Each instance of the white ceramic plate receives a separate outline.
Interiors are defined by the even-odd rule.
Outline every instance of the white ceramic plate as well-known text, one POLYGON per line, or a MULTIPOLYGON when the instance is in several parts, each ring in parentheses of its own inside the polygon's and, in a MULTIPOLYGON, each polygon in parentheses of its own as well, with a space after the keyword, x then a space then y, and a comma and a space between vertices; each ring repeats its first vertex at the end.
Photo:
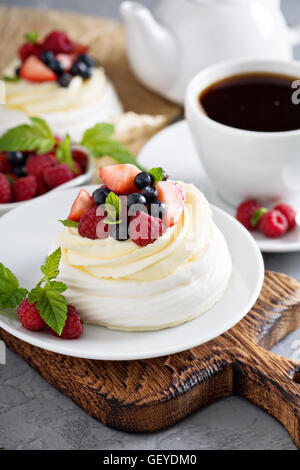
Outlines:
MULTIPOLYGON (((192 140, 192 136, 185 120, 168 127, 154 136, 143 148, 138 157, 139 163, 145 167, 150 168, 156 166, 163 166, 173 179, 182 180, 186 182, 193 182, 206 196, 209 201, 234 216, 236 209, 224 202, 208 178, 198 156, 192 140)), ((262 252, 291 252, 300 250, 300 199, 291 202, 299 214, 298 219, 298 226, 293 230, 282 237, 277 239, 270 239, 257 232, 253 232, 252 234, 262 252)))
MULTIPOLYGON (((153 332, 123 332, 86 324, 83 336, 77 340, 64 340, 53 336, 45 332, 31 332, 21 327, 19 322, 0 315, 0 326, 15 336, 27 342, 45 349, 63 354, 85 358, 109 360, 128 360, 155 357, 182 351, 206 342, 223 333, 243 318, 255 303, 262 286, 264 275, 264 267, 260 251, 253 239, 243 227, 230 216, 221 210, 213 207, 214 219, 226 238, 233 261, 233 271, 226 294, 212 309, 197 319, 177 327, 153 332)), ((44 262, 50 246, 62 227, 58 219, 65 219, 78 190, 73 189, 61 192, 53 193, 47 198, 33 201, 27 205, 9 212, 0 219, 1 242, 0 247, 0 261, 14 272, 25 288, 32 288, 40 279, 40 267, 44 262)), ((97 186, 87 186, 86 189, 91 193, 97 186)))

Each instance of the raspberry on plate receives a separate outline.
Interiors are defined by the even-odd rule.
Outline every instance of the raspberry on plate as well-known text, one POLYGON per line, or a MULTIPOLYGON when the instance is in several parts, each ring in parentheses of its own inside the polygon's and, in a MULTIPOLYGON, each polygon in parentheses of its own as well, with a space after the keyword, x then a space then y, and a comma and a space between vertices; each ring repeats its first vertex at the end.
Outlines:
POLYGON ((251 220, 253 216, 261 207, 261 206, 257 200, 252 199, 250 200, 245 201, 238 206, 236 214, 236 219, 250 231, 255 229, 255 227, 251 224, 251 220))
POLYGON ((38 154, 40 155, 36 155, 29 157, 26 163, 26 170, 28 175, 32 175, 36 177, 37 178, 42 178, 44 170, 49 167, 54 166, 54 161, 49 154, 38 154))
POLYGON ((86 238, 95 239, 97 238, 97 226, 99 222, 104 218, 100 216, 97 216, 96 211, 97 213, 97 207, 98 206, 94 205, 88 209, 83 215, 80 220, 78 227, 78 231, 81 236, 86 238))
POLYGON ((13 171, 13 167, 8 161, 6 153, 0 153, 0 173, 12 173, 13 171))
POLYGON ((288 231, 288 222, 286 218, 282 213, 277 210, 271 210, 264 214, 261 218, 259 222, 259 230, 266 236, 272 238, 276 238, 281 236, 288 231))
POLYGON ((129 225, 129 233, 130 237, 137 245, 144 246, 155 242, 162 234, 162 221, 160 218, 156 218, 149 215, 144 212, 140 212, 134 217, 133 217, 129 225))
POLYGON ((42 45, 43 50, 48 50, 53 52, 56 54, 62 53, 71 54, 74 50, 75 48, 74 44, 64 32, 60 31, 52 31, 44 40, 43 44, 42 45))
POLYGON ((71 178, 72 180, 74 175, 72 169, 65 163, 63 163, 56 166, 51 167, 47 168, 46 169, 43 174, 44 179, 46 183, 51 189, 56 187, 71 180, 71 178))
POLYGON ((280 212, 286 217, 288 224, 288 230, 289 230, 293 229, 296 225, 296 216, 297 214, 293 207, 288 204, 281 203, 274 207, 274 210, 278 210, 280 212))
POLYGON ((86 153, 82 150, 78 149, 72 149, 72 155, 73 161, 75 161, 79 164, 81 168, 83 173, 87 172, 86 171, 88 158, 86 153))
POLYGON ((54 330, 50 329, 50 332, 55 336, 65 339, 76 339, 80 337, 82 335, 83 331, 83 323, 80 317, 80 316, 76 310, 72 305, 68 305, 67 319, 61 335, 59 336, 54 330))
POLYGON ((15 201, 23 201, 31 199, 36 195, 37 189, 37 181, 35 177, 31 175, 30 176, 26 176, 18 179, 13 183, 12 188, 13 197, 15 201))
POLYGON ((30 304, 27 298, 20 303, 18 308, 18 312, 19 318, 23 327, 29 330, 36 331, 41 330, 45 325, 44 320, 40 316, 35 303, 30 304))
POLYGON ((4 174, 0 173, 0 203, 10 203, 12 199, 12 194, 10 186, 10 184, 7 178, 4 174))

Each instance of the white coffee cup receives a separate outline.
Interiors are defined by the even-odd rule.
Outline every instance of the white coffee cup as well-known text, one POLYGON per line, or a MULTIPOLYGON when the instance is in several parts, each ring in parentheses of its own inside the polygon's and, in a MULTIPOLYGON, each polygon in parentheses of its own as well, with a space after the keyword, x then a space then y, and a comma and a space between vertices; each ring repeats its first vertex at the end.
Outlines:
MULTIPOLYGON (((201 92, 213 83, 233 75, 254 72, 266 72, 286 75, 300 79, 300 62, 294 61, 249 60, 245 61, 238 60, 222 62, 207 68, 195 76, 189 84, 186 92, 185 107, 186 117, 192 132, 199 156, 211 181, 225 201, 235 206, 245 199, 256 198, 266 202, 281 200, 288 201, 300 196, 300 121, 299 130, 279 132, 260 132, 243 130, 224 125, 209 118, 198 100, 201 92)), ((296 93, 300 99, 300 90, 291 88, 291 98, 296 93)))

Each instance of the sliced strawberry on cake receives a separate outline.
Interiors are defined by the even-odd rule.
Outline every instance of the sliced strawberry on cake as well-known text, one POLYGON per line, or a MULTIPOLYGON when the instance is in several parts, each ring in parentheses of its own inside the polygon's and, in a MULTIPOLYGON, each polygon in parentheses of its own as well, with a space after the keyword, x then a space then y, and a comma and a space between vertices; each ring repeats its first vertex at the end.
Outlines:
POLYGON ((100 176, 106 186, 112 191, 117 194, 126 195, 137 191, 137 188, 135 184, 135 176, 141 172, 135 165, 129 164, 121 164, 119 165, 113 165, 100 168, 100 176))
POLYGON ((177 223, 181 215, 184 208, 185 202, 185 193, 182 187, 179 183, 172 181, 160 181, 156 186, 157 191, 158 195, 158 199, 164 203, 166 207, 166 210, 164 216, 164 223, 166 227, 171 227, 177 223))
POLYGON ((38 57, 31 55, 25 61, 21 67, 19 74, 21 78, 26 79, 30 81, 37 82, 53 81, 57 80, 57 75, 46 65, 41 61, 38 57))
POLYGON ((79 222, 81 218, 86 211, 93 206, 94 202, 93 198, 92 198, 86 190, 82 189, 79 193, 72 206, 68 219, 73 220, 71 221, 79 222))

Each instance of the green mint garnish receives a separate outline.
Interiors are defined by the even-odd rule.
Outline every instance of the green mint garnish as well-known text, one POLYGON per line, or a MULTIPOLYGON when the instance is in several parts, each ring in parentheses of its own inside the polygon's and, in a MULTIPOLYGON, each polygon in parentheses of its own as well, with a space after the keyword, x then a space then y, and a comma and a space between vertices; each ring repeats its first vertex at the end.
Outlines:
POLYGON ((73 221, 69 219, 64 219, 66 220, 59 220, 59 222, 61 222, 64 226, 69 227, 77 228, 79 224, 78 222, 73 221))
POLYGON ((107 217, 104 221, 105 223, 110 224, 118 224, 122 222, 121 218, 120 217, 122 210, 122 206, 120 198, 114 193, 111 191, 108 195, 105 201, 105 209, 107 213, 107 217))
POLYGON ((144 172, 144 169, 136 160, 132 154, 123 146, 123 144, 113 139, 112 136, 114 132, 114 127, 112 124, 102 123, 97 123, 94 127, 87 130, 84 134, 81 143, 82 146, 86 147, 93 156, 97 158, 100 158, 107 155, 114 159, 117 162, 121 164, 129 163, 136 166, 144 172))
POLYGON ((2 80, 3 80, 7 82, 17 82, 22 78, 17 75, 15 76, 8 76, 4 75, 3 77, 2 75, 2 80))
POLYGON ((35 117, 30 117, 31 125, 27 124, 20 125, 9 130, 0 138, 0 151, 35 151, 39 154, 49 152, 53 147, 55 143, 54 137, 48 125, 43 119, 35 117))
POLYGON ((252 227, 256 227, 258 224, 261 218, 267 211, 267 209, 263 207, 259 209, 253 214, 253 215, 250 221, 250 223, 252 227))
POLYGON ((8 308, 14 308, 20 304, 27 294, 27 290, 19 287, 19 282, 12 272, 1 263, 0 264, 0 306, 5 309, 8 308))
POLYGON ((65 139, 57 144, 56 150, 56 154, 57 158, 60 163, 65 163, 70 166, 70 167, 74 173, 76 173, 76 169, 75 169, 72 157, 70 145, 71 143, 71 139, 69 135, 70 134, 67 134, 65 139))
POLYGON ((164 173, 163 168, 159 167, 157 167, 150 169, 148 172, 148 174, 152 177, 153 183, 152 183, 154 187, 159 181, 162 181, 164 177, 164 173))
POLYGON ((28 31, 24 36, 25 40, 30 43, 33 44, 37 42, 38 38, 38 33, 35 31, 28 31))

